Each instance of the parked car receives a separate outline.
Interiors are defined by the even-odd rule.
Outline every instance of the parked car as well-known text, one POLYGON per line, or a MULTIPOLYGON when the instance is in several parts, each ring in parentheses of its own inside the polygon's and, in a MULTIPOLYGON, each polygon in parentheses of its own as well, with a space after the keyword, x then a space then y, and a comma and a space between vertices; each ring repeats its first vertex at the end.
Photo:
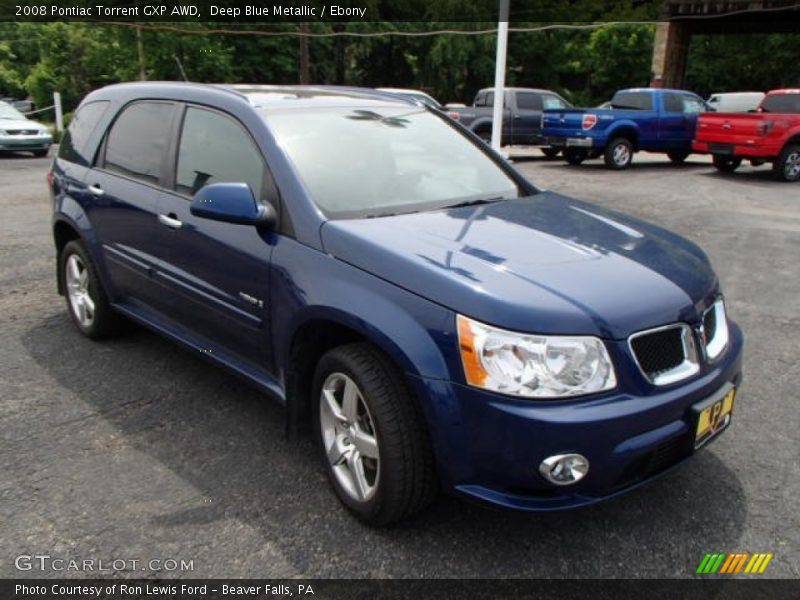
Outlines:
POLYGON ((566 109, 546 110, 543 115, 541 132, 549 145, 564 149, 564 158, 571 164, 579 164, 587 159, 603 155, 606 166, 613 169, 625 169, 631 165, 634 153, 641 150, 666 153, 673 163, 682 163, 691 152, 698 113, 705 111, 705 104, 700 97, 688 91, 656 88, 636 88, 618 91, 611 100, 611 109, 566 109))
POLYGON ((707 101, 708 111, 713 112, 733 113, 734 112, 748 112, 755 111, 765 96, 764 92, 737 92, 733 93, 722 93, 712 94, 707 101))
MULTIPOLYGON (((523 145, 544 146, 541 151, 550 159, 558 155, 560 149, 548 147, 541 133, 541 120, 542 110, 568 108, 572 105, 553 91, 528 88, 505 88, 503 127, 500 143, 507 145, 523 145)), ((494 88, 484 88, 477 93, 472 106, 463 108, 450 108, 448 114, 488 143, 491 139, 494 101, 494 88)))
POLYGON ((654 225, 535 187, 498 154, 444 115, 377 92, 313 87, 243 87, 171 83, 113 85, 89 94, 77 109, 50 172, 58 287, 77 330, 93 340, 118 333, 123 316, 134 320, 249 381, 287 406, 290 431, 309 422, 332 486, 340 501, 361 520, 377 526, 400 520, 430 503, 439 489, 520 511, 564 509, 597 502, 642 484, 689 457, 728 427, 741 374, 742 333, 727 317, 719 282, 705 254, 694 244, 654 225))
POLYGON ((775 178, 784 181, 800 181, 800 89, 782 89, 769 92, 759 106, 756 113, 710 113, 702 115, 698 123, 696 137, 693 147, 695 151, 712 154, 715 167, 722 172, 734 172, 745 158, 756 166, 771 161, 775 178))
POLYGON ((52 136, 49 129, 44 125, 28 119, 18 110, 6 102, 0 102, 0 151, 29 151, 39 158, 47 155, 52 144, 52 136))
POLYGON ((420 90, 397 88, 384 87, 382 88, 376 88, 378 91, 391 93, 399 95, 402 97, 421 102, 427 106, 440 111, 444 111, 445 109, 439 102, 430 95, 420 90))

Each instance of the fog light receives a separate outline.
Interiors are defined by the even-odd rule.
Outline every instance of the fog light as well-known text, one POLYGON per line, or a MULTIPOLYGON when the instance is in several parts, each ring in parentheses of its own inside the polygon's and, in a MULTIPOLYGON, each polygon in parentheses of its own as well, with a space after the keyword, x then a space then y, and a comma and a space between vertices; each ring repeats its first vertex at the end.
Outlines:
POLYGON ((579 454, 563 454, 549 457, 542 461, 539 467, 539 471, 543 477, 552 483, 560 486, 574 484, 584 478, 588 472, 589 468, 589 464, 588 459, 579 454))

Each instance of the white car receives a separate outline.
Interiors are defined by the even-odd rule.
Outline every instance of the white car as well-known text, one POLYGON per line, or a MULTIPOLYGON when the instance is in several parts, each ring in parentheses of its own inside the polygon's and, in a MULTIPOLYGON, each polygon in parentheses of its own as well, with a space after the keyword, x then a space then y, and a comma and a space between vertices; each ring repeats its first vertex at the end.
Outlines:
POLYGON ((0 151, 29 151, 39 158, 47 155, 53 140, 50 130, 44 125, 28 119, 14 107, 5 102, 0 102, 0 151))
POLYGON ((755 111, 759 106, 765 95, 763 92, 737 92, 733 93, 724 93, 712 94, 707 101, 708 106, 710 111, 715 112, 730 113, 755 111))

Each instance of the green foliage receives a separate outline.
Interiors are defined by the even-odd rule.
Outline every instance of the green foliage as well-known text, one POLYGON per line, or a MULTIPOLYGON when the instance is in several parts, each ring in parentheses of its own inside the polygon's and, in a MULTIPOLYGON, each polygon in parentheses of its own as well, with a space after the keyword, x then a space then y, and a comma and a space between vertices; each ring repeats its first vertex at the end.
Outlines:
MULTIPOLYGON (((32 96, 39 107, 51 104, 53 91, 61 91, 65 111, 72 111, 85 94, 105 84, 140 79, 139 40, 142 48, 145 78, 153 80, 181 80, 181 64, 189 80, 205 82, 296 83, 299 79, 300 38, 293 36, 230 35, 213 33, 211 29, 236 27, 226 23, 176 23, 183 32, 140 30, 130 26, 83 23, 0 23, 0 95, 32 96)), ((341 37, 308 39, 311 81, 327 84, 424 88, 442 101, 470 102, 478 88, 493 85, 496 36, 492 33, 470 36, 448 34, 426 37, 341 37)), ((654 26, 627 24, 594 29, 512 32, 508 40, 507 85, 551 88, 578 104, 591 105, 607 100, 617 88, 645 85, 649 82, 654 26)), ((687 87, 703 94, 720 91, 759 89, 800 85, 800 34, 763 36, 695 36, 690 51, 687 87)), ((475 18, 489 0, 397 0, 390 5, 373 0, 377 13, 389 18, 412 13, 428 18, 423 22, 317 22, 308 24, 308 30, 315 33, 457 29, 492 30, 496 23, 451 21, 456 18, 475 18)), ((575 0, 567 3, 537 3, 533 8, 517 7, 530 22, 513 21, 513 27, 537 27, 536 19, 567 22, 578 13, 585 19, 653 19, 655 3, 633 3, 614 0, 575 0)), ((247 25, 249 29, 271 32, 298 32, 297 23, 247 25)))

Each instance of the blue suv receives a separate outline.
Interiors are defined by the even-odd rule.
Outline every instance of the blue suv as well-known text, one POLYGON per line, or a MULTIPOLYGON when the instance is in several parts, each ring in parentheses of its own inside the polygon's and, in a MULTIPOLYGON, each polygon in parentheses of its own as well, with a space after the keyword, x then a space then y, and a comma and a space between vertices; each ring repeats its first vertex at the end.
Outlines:
POLYGON ((242 377, 286 405, 289 431, 310 426, 335 493, 348 510, 370 525, 387 525, 420 510, 443 490, 496 505, 523 510, 553 510, 590 504, 637 486, 684 460, 728 427, 741 374, 742 333, 727 316, 718 280, 699 247, 659 227, 536 187, 462 126, 414 101, 369 90, 324 87, 222 86, 141 82, 111 86, 87 95, 76 113, 49 174, 59 290, 79 331, 93 340, 118 333, 127 320, 138 322, 242 377))

